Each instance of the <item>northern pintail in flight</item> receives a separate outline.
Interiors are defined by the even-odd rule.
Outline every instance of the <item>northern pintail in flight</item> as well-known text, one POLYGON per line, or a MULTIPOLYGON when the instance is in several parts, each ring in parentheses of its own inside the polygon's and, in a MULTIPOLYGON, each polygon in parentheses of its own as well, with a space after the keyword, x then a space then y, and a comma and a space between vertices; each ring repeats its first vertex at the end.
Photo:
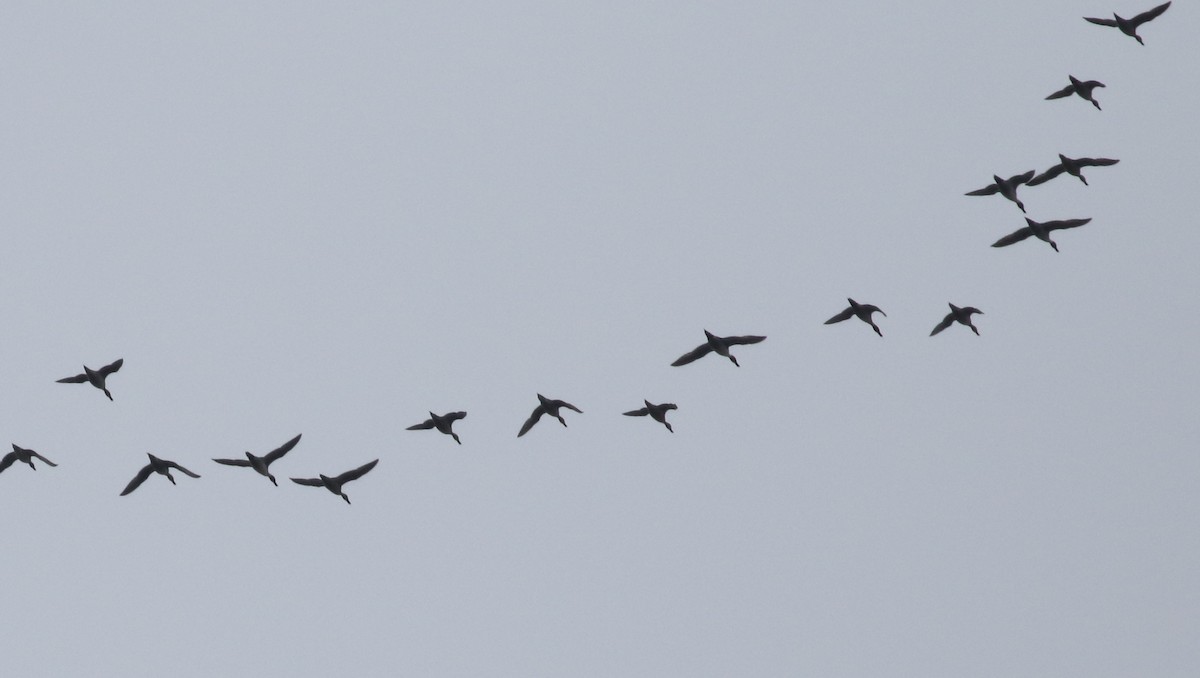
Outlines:
POLYGON ((74 376, 60 379, 55 383, 81 383, 88 382, 95 387, 103 391, 106 396, 113 401, 112 395, 105 386, 106 377, 119 370, 123 364, 123 359, 118 359, 112 363, 96 370, 84 366, 84 373, 74 376))
POLYGON ((1072 75, 1069 75, 1070 84, 1062 89, 1053 93, 1044 98, 1047 100, 1057 99, 1066 97, 1075 94, 1086 100, 1091 102, 1098 110, 1102 110, 1099 103, 1093 96, 1094 89, 1098 87, 1106 87, 1103 83, 1094 80, 1082 81, 1076 78, 1072 75))
POLYGON ((1104 158, 1072 158, 1059 154, 1060 162, 1035 177, 1028 182, 1028 186, 1035 186, 1046 182, 1065 172, 1078 178, 1085 185, 1089 185, 1086 179, 1082 174, 1082 168, 1090 166, 1109 166, 1117 164, 1120 160, 1104 158))
POLYGON ((1049 236, 1051 231, 1079 227, 1090 222, 1092 218, 1075 219, 1039 222, 1026 218, 1027 226, 1020 229, 996 241, 992 246, 997 248, 1007 246, 1024 240, 1032 236, 1049 243, 1054 250, 1058 251, 1057 245, 1049 236))
POLYGON ((624 412, 624 416, 646 416, 648 415, 665 426, 669 432, 673 432, 671 424, 665 420, 668 411, 678 409, 676 404, 670 403, 654 404, 644 399, 645 407, 635 410, 624 412))
POLYGON ((943 320, 936 326, 930 334, 931 337, 950 327, 955 322, 968 326, 976 335, 980 334, 978 330, 974 325, 971 318, 972 314, 982 314, 984 312, 974 307, 958 307, 951 303, 949 305, 951 312, 945 316, 943 320))
POLYGON ((329 477, 322 474, 317 478, 290 478, 295 483, 308 486, 323 487, 342 498, 349 504, 352 503, 342 489, 344 484, 357 479, 361 477, 374 468, 379 461, 376 459, 355 469, 346 472, 334 477, 329 477))
POLYGON ((705 330, 706 342, 675 360, 671 365, 680 366, 690 363, 712 352, 728 358, 736 366, 740 366, 736 358, 729 351, 730 346, 755 344, 763 341, 767 337, 754 335, 719 337, 705 330))
POLYGON ((175 462, 158 458, 148 453, 149 461, 128 484, 120 494, 124 496, 133 492, 153 473, 158 473, 164 475, 175 485, 175 480, 170 473, 171 469, 176 469, 193 478, 199 478, 200 476, 183 467, 175 462))
POLYGON ((455 442, 461 445, 459 437, 452 429, 453 422, 466 417, 467 413, 463 411, 451 412, 444 415, 438 415, 429 411, 430 418, 421 423, 409 427, 405 430, 423 430, 435 428, 440 432, 452 436, 455 442))
POLYGON ((1113 19, 1108 19, 1088 17, 1084 17, 1085 20, 1094 24, 1111 27, 1117 27, 1123 33, 1136 39, 1143 46, 1144 42, 1137 32, 1138 27, 1164 13, 1172 3, 1166 2, 1138 15, 1128 19, 1122 18, 1114 13, 1113 19))
POLYGON ((567 426, 565 419, 560 415, 560 409, 565 408, 582 414, 582 410, 573 405, 562 400, 556 400, 548 399, 538 393, 539 404, 533 411, 530 416, 523 424, 517 436, 520 437, 526 434, 539 420, 545 413, 558 419, 563 426, 567 426))
POLYGON ((274 450, 261 457, 245 451, 246 459, 223 459, 213 458, 215 462, 226 465, 252 468, 261 475, 267 477, 274 485, 278 486, 276 479, 269 471, 269 466, 295 447, 303 434, 299 434, 274 450))
POLYGON ((33 450, 19 447, 15 444, 12 444, 13 451, 6 454, 0 461, 0 472, 4 471, 15 462, 19 461, 29 465, 31 469, 36 470, 33 460, 35 458, 45 463, 49 466, 54 467, 58 465, 33 450))
POLYGON ((859 304, 855 300, 848 298, 849 305, 846 309, 829 319, 823 323, 827 325, 841 322, 855 316, 870 325, 878 335, 882 337, 881 329, 873 322, 872 315, 875 311, 887 316, 879 307, 868 304, 859 304))
POLYGON ((1004 179, 997 175, 993 176, 993 183, 983 188, 966 193, 967 196, 984 196, 998 193, 1013 202, 1025 213, 1025 206, 1016 194, 1017 187, 1022 184, 1029 183, 1036 173, 1033 169, 1027 172, 1004 179))

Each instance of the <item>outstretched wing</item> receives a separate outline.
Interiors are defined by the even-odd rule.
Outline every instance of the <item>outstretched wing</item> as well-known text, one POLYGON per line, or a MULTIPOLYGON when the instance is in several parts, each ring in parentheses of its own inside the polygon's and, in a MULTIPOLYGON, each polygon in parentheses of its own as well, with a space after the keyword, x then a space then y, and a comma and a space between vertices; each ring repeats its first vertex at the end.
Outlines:
POLYGON ((213 461, 221 464, 233 466, 246 467, 251 467, 251 463, 246 459, 220 459, 214 458, 213 461))
POLYGON ((128 484, 120 494, 121 497, 129 494, 135 490, 150 476, 153 471, 152 465, 146 464, 128 484))
POLYGON ((374 468, 378 462, 378 458, 355 469, 346 472, 338 476, 335 480, 339 483, 346 483, 360 478, 374 468))
POLYGON ((1035 175, 1035 170, 1030 170, 1019 175, 1015 175, 1009 178, 1009 182, 1015 186, 1028 183, 1035 175))
POLYGON ((1139 25, 1157 17, 1166 11, 1172 2, 1167 2, 1135 16, 1130 19, 1132 24, 1139 25))
POLYGON ((1075 161, 1081 166, 1109 166, 1117 164, 1120 161, 1116 159, 1100 158, 1080 158, 1075 161))
POLYGON ((689 352, 681 356, 670 365, 675 366, 681 366, 692 362, 706 355, 712 351, 712 347, 706 343, 701 345, 689 352))
POLYGON ((298 484, 317 487, 324 487, 324 482, 319 478, 291 478, 292 481, 298 484))
POLYGON ((18 457, 18 453, 14 451, 5 455, 0 461, 0 472, 2 472, 14 463, 18 457))
POLYGON ((517 437, 520 437, 526 434, 538 421, 546 410, 539 404, 533 411, 528 419, 525 421, 520 430, 517 437))
POLYGON ((1033 234, 1033 229, 1028 227, 1024 227, 1000 239, 993 244, 992 247, 1004 247, 1025 240, 1033 234))
POLYGON ((583 413, 583 411, 575 406, 565 401, 559 400, 558 399, 557 403, 560 407, 564 407, 578 413, 583 413))
POLYGON ((420 430, 431 429, 435 427, 435 423, 433 419, 428 419, 423 422, 406 428, 406 430, 420 430))
POLYGON ((1027 186, 1036 186, 1046 182, 1058 176, 1066 171, 1065 166, 1060 164, 1050 168, 1041 174, 1033 178, 1027 182, 1027 186))
POLYGON ((451 422, 463 419, 468 415, 465 411, 457 411, 455 412, 451 412, 444 415, 443 414, 443 418, 451 422))
POLYGON ((1114 19, 1109 19, 1088 17, 1084 17, 1085 20, 1094 24, 1105 26, 1113 27, 1117 27, 1118 25, 1114 19))
POLYGON ((1072 95, 1074 92, 1074 84, 1067 86, 1060 90, 1044 98, 1047 100, 1062 98, 1072 95))
POLYGON ((83 383, 88 381, 88 377, 86 373, 85 373, 74 376, 60 379, 55 381, 57 383, 83 383))
POLYGON ((844 321, 848 319, 854 315, 854 309, 849 307, 848 308, 827 320, 824 324, 832 324, 844 321))
POLYGON ((968 196, 982 196, 996 194, 999 190, 999 186, 994 183, 986 187, 965 193, 968 196))
POLYGON ((760 336, 748 335, 746 336, 723 337, 725 342, 730 345, 735 345, 756 344, 766 339, 766 336, 760 336))
POLYGON ((624 412, 623 415, 628 416, 645 416, 650 414, 651 410, 647 407, 643 407, 643 408, 636 410, 624 412))
POLYGON ((263 457, 264 460, 268 465, 279 459, 296 446, 300 439, 302 434, 299 434, 288 441, 278 448, 272 451, 263 457))
POLYGON ((168 467, 174 468, 189 476, 193 478, 200 478, 201 476, 189 470, 175 462, 163 460, 168 467))
POLYGON ((30 450, 31 454, 49 466, 55 467, 58 465, 53 462, 38 453, 34 451, 30 450))
POLYGON ((1045 222, 1041 225, 1049 231, 1066 229, 1078 227, 1086 224, 1090 222, 1092 218, 1086 218, 1082 219, 1076 219, 1052 221, 1045 222))
POLYGON ((118 359, 112 363, 101 368, 97 371, 103 378, 119 370, 123 364, 123 359, 118 359))
POLYGON ((954 320, 954 314, 952 313, 946 316, 933 330, 929 336, 933 336, 950 327, 954 320))

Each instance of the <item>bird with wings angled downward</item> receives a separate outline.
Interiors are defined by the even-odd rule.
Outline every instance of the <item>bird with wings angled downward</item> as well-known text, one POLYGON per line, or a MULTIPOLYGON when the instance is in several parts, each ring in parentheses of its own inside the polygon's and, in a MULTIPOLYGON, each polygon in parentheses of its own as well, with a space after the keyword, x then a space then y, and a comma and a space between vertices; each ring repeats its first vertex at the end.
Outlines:
POLYGON ((882 337, 882 333, 880 329, 873 320, 872 314, 878 312, 886 317, 886 314, 879 307, 869 304, 860 304, 851 298, 848 298, 849 306, 841 312, 827 320, 824 324, 828 325, 838 323, 847 320, 852 317, 857 317, 864 322, 870 325, 877 334, 882 337))
POLYGON ((993 183, 983 188, 968 192, 966 196, 979 196, 992 195, 997 193, 1013 202, 1024 212, 1026 211, 1023 202, 1016 196, 1017 187, 1028 182, 1034 178, 1035 170, 1030 171, 1004 179, 997 175, 993 175, 993 183))
POLYGON ((675 366, 686 365, 712 353, 728 358, 735 366, 740 366, 735 356, 729 352, 731 346, 755 344, 764 341, 767 337, 754 335, 721 337, 713 334, 707 330, 703 330, 707 341, 677 359, 670 365, 675 366))
POLYGON ((269 466, 295 447, 303 434, 299 434, 281 446, 261 457, 245 451, 246 459, 223 459, 213 458, 215 462, 226 465, 252 468, 261 475, 267 477, 274 485, 278 486, 276 479, 269 471, 269 466))
POLYGON ((974 314, 983 314, 983 311, 973 307, 958 307, 951 303, 949 305, 951 312, 945 316, 943 320, 936 326, 930 334, 930 336, 936 335, 948 328, 956 321, 961 324, 967 326, 978 336, 979 332, 973 323, 971 317, 974 314))
POLYGON ((538 393, 539 405, 535 407, 528 419, 524 423, 516 437, 521 437, 527 433, 540 419, 543 415, 547 414, 558 419, 563 426, 567 426, 566 422, 560 413, 561 408, 565 408, 580 413, 584 412, 575 406, 565 401, 556 399, 549 399, 538 393))
POLYGON ((106 378, 113 373, 117 372, 123 364, 123 359, 118 359, 112 363, 95 370, 90 368, 85 365, 83 373, 70 377, 60 379, 55 383, 83 383, 88 382, 96 388, 102 390, 109 400, 113 400, 111 393, 105 386, 106 378))
POLYGON ((294 482, 301 485, 325 488, 344 499, 347 504, 351 503, 348 497, 342 489, 345 484, 362 477, 377 465, 378 459, 334 477, 326 476, 322 474, 317 478, 290 478, 294 482))
POLYGON ((424 430, 436 428, 440 432, 452 436, 455 442, 461 445, 461 441, 456 433, 452 430, 452 426, 455 421, 465 418, 467 414, 465 411, 461 411, 451 412, 444 415, 438 415, 429 411, 430 418, 421 423, 407 427, 406 430, 424 430))
POLYGON ((33 460, 35 458, 52 467, 58 465, 33 450, 19 447, 15 444, 12 444, 13 451, 6 454, 0 461, 0 472, 2 472, 14 463, 19 461, 29 465, 31 469, 36 470, 33 460))
POLYGON ((1089 223, 1092 218, 1075 219, 1038 222, 1026 218, 1027 226, 1017 230, 995 242, 992 246, 997 248, 1004 247, 1020 242, 1032 236, 1048 243, 1058 253, 1058 245, 1050 237, 1050 233, 1056 230, 1075 228, 1089 223))
POLYGON ((1044 98, 1048 100, 1064 98, 1074 94, 1092 103, 1098 110, 1102 110, 1100 104, 1094 97, 1093 93, 1095 88, 1099 87, 1101 88, 1105 87, 1104 83, 1095 80, 1083 81, 1076 78, 1072 75, 1068 75, 1070 84, 1063 88, 1044 98))
POLYGON ((1163 14, 1170 6, 1172 2, 1166 2, 1131 18, 1127 19, 1114 14, 1112 19, 1084 17, 1086 21, 1098 25, 1118 28, 1122 33, 1135 39, 1144 46, 1144 41, 1137 33, 1137 29, 1143 24, 1163 14))
POLYGON ((668 431, 673 433, 673 429, 670 423, 666 421, 666 416, 669 411, 677 409, 677 405, 670 403, 654 404, 647 400, 644 400, 645 406, 635 410, 624 412, 623 415, 628 416, 648 416, 661 423, 666 427, 668 431))
POLYGON ((1035 186, 1046 182, 1064 173, 1077 177, 1085 185, 1089 185, 1086 179, 1082 174, 1082 168, 1092 166, 1109 166, 1117 164, 1120 160, 1104 158, 1072 158, 1059 154, 1060 162, 1038 175, 1028 182, 1028 186, 1035 186))
POLYGON ((172 484, 176 484, 175 480, 171 473, 171 469, 176 469, 193 478, 201 478, 198 474, 192 472, 173 461, 161 459, 148 453, 149 461, 128 484, 120 494, 124 496, 134 492, 153 472, 166 476, 172 484))

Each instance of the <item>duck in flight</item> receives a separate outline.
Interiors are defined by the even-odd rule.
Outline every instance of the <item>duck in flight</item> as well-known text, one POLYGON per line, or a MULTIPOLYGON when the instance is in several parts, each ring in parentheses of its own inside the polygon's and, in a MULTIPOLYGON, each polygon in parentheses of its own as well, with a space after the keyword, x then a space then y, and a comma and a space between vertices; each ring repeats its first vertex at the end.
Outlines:
POLYGON ((665 420, 668 411, 678 409, 676 404, 670 403, 654 404, 644 399, 645 407, 635 410, 624 412, 624 416, 646 416, 648 415, 665 426, 669 432, 673 432, 671 424, 665 420))
POLYGON ((1128 19, 1122 18, 1114 13, 1113 19, 1108 19, 1088 17, 1084 17, 1085 20, 1094 24, 1111 27, 1117 27, 1123 33, 1134 38, 1144 46, 1144 41, 1137 33, 1137 29, 1143 24, 1163 14, 1170 6, 1172 2, 1166 2, 1138 15, 1128 19))
POLYGON ((520 437, 526 434, 540 419, 545 414, 556 417, 565 428, 567 425, 565 420, 560 413, 560 409, 565 408, 582 414, 582 410, 573 405, 562 400, 556 400, 548 399, 538 393, 539 404, 533 411, 530 416, 523 424, 517 436, 520 437))
POLYGON ((1031 170, 1021 174, 1012 176, 1007 179, 994 175, 992 184, 980 189, 966 193, 967 196, 984 196, 998 193, 1016 204, 1022 212, 1026 211, 1022 201, 1018 199, 1016 192, 1018 185, 1029 183, 1034 177, 1035 171, 1031 170))
POLYGON ((451 412, 444 415, 438 415, 429 411, 430 418, 421 423, 409 427, 405 430, 423 430, 435 428, 442 433, 452 436, 456 443, 461 444, 459 437, 452 429, 454 421, 465 418, 467 413, 463 411, 451 412))
POLYGON ((872 313, 878 312, 886 317, 886 314, 879 307, 868 304, 859 304, 855 300, 848 298, 849 305, 846 309, 829 319, 823 323, 827 325, 841 322, 855 316, 864 322, 868 323, 878 335, 882 337, 882 333, 880 329, 874 322, 872 318, 872 313))
POLYGON ((1082 174, 1082 168, 1090 166, 1109 166, 1117 164, 1120 160, 1104 158, 1072 158, 1059 154, 1060 162, 1027 182, 1029 186, 1035 186, 1046 182, 1060 175, 1065 172, 1078 178, 1085 185, 1089 185, 1086 179, 1082 174))
POLYGON ((1047 100, 1063 98, 1075 94, 1086 100, 1091 102, 1098 110, 1102 110, 1098 101, 1094 99, 1093 94, 1094 89, 1098 87, 1106 87, 1103 83, 1094 80, 1084 81, 1080 81, 1072 75, 1069 75, 1070 84, 1062 89, 1053 93, 1044 98, 1047 100))
POLYGON ((252 468, 260 474, 267 477, 274 485, 278 486, 276 479, 269 471, 269 466, 295 447, 301 437, 301 433, 277 448, 261 457, 245 451, 246 459, 213 459, 215 462, 226 465, 252 468))
POLYGON ((12 443, 13 451, 5 455, 0 461, 0 472, 4 471, 15 462, 19 461, 28 464, 32 470, 37 470, 32 460, 35 458, 45 463, 49 466, 54 467, 58 465, 31 449, 22 448, 12 443))
POLYGON ((690 363, 712 352, 728 358, 736 366, 740 366, 736 358, 729 351, 730 346, 755 344, 763 341, 767 337, 754 335, 721 337, 704 330, 706 342, 675 360, 671 366, 681 366, 690 363))
POLYGON ((1007 246, 1025 240, 1032 235, 1048 243, 1057 252, 1059 251, 1057 245, 1049 236, 1052 231, 1079 227, 1090 222, 1091 218, 1038 222, 1025 218, 1028 225, 996 241, 992 246, 997 248, 1007 246))
POLYGON ((943 320, 934 328, 930 335, 933 336, 948 328, 955 322, 968 326, 978 336, 979 332, 972 322, 971 316, 974 314, 983 314, 983 311, 973 307, 958 307, 951 303, 949 305, 951 312, 945 316, 943 320))
POLYGON ((329 477, 322 474, 317 478, 291 478, 292 481, 298 484, 317 487, 324 487, 345 500, 347 504, 352 503, 342 489, 344 484, 362 477, 376 466, 378 458, 355 469, 346 472, 334 477, 329 477))
POLYGON ((183 467, 175 462, 158 458, 148 453, 149 461, 128 484, 119 496, 128 495, 138 488, 152 473, 158 473, 164 475, 175 485, 175 480, 171 474, 171 469, 176 469, 193 478, 199 478, 200 476, 183 467))
POLYGON ((105 385, 106 378, 111 374, 118 371, 123 364, 123 359, 119 359, 112 363, 96 370, 84 366, 84 373, 78 375, 57 380, 57 383, 81 383, 88 382, 95 387, 103 391, 110 400, 114 400, 105 385))

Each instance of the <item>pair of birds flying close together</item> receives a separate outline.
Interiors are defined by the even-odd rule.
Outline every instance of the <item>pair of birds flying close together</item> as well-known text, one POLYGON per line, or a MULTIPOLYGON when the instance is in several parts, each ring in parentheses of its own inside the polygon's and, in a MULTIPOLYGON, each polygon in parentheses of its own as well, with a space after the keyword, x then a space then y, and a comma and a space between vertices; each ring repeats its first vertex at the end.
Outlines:
POLYGON ((1038 174, 1033 170, 1006 178, 993 174, 993 182, 987 186, 966 193, 967 196, 984 196, 998 194, 1016 204, 1023 213, 1027 209, 1017 195, 1017 190, 1020 185, 1037 186, 1065 173, 1075 176, 1085 185, 1089 184, 1081 172, 1084 167, 1116 165, 1120 160, 1105 158, 1071 158, 1059 153, 1059 163, 1038 174))

